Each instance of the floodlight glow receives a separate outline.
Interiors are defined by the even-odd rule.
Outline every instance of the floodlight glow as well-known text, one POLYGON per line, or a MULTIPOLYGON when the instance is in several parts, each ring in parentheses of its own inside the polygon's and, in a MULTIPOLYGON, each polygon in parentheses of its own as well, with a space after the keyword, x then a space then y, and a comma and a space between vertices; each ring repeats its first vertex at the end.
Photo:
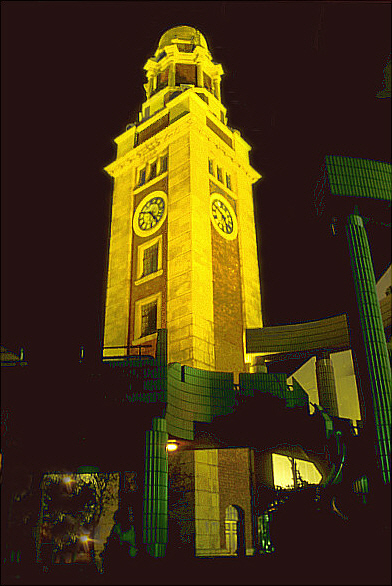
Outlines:
POLYGON ((176 441, 172 440, 168 440, 168 442, 166 445, 166 450, 169 452, 175 451, 178 449, 178 445, 176 441))
POLYGON ((81 535, 79 538, 79 539, 82 543, 86 543, 90 540, 88 536, 86 535, 81 535))

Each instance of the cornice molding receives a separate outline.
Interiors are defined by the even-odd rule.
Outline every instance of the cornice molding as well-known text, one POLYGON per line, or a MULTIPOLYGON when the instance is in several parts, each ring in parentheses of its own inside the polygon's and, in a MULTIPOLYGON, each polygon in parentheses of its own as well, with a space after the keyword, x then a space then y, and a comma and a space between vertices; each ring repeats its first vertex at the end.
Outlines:
POLYGON ((114 161, 103 169, 110 175, 116 177, 129 170, 130 165, 139 166, 143 159, 152 157, 156 154, 161 151, 163 147, 163 143, 169 143, 173 140, 179 138, 188 131, 188 127, 190 123, 189 118, 189 112, 187 114, 160 131, 157 135, 152 136, 140 145, 136 146, 120 158, 114 161))
MULTIPOLYGON (((191 112, 189 112, 141 144, 135 147, 130 151, 104 168, 107 173, 113 177, 117 177, 128 171, 131 166, 138 167, 147 158, 152 158, 162 150, 164 142, 168 146, 173 140, 177 140, 190 131, 196 132, 213 145, 215 149, 220 150, 223 154, 231 159, 233 165, 239 168, 255 183, 262 176, 247 163, 236 156, 236 151, 224 143, 207 125, 201 124, 201 118, 191 112)), ((231 130, 227 128, 226 132, 232 139, 235 147, 235 133, 231 130)))
MULTIPOLYGON (((250 164, 239 159, 235 150, 227 145, 215 134, 213 130, 206 126, 201 126, 198 122, 200 121, 193 118, 190 127, 203 136, 208 141, 213 144, 214 148, 220 151, 231 160, 232 164, 243 171, 251 180, 253 184, 262 177, 250 164)), ((233 142, 235 141, 234 132, 227 128, 227 134, 231 135, 233 142)))

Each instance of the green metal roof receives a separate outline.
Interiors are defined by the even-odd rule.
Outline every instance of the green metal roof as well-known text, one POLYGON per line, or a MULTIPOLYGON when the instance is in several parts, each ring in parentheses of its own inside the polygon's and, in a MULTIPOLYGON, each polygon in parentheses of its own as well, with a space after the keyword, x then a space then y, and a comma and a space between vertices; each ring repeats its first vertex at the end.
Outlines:
POLYGON ((358 158, 332 155, 327 155, 325 158, 326 169, 328 177, 329 188, 331 195, 340 196, 356 197, 377 199, 387 201, 392 201, 391 163, 358 158))

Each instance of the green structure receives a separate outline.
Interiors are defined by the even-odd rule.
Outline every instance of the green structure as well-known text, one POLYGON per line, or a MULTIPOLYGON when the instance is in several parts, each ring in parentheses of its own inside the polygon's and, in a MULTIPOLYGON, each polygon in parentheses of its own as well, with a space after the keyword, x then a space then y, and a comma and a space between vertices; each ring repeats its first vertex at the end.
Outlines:
POLYGON ((336 388, 334 372, 332 363, 328 352, 324 351, 319 353, 316 360, 316 376, 318 384, 320 405, 323 405, 330 416, 339 416, 336 388))
POLYGON ((351 214, 348 219, 346 227, 352 269, 365 349, 373 402, 373 409, 376 428, 378 457, 381 464, 384 481, 390 482, 391 385, 391 370, 379 303, 376 292, 376 285, 369 244, 363 220, 359 214, 351 214))
MULTIPOLYGON (((151 405, 151 428, 146 429, 143 511, 143 542, 149 555, 153 557, 165 557, 168 538, 168 461, 167 446, 169 438, 191 442, 195 439, 195 423, 213 423, 214 419, 234 413, 239 400, 251 401, 257 396, 268 394, 280 399, 285 406, 309 412, 308 396, 294 378, 292 387, 287 386, 287 375, 262 372, 241 372, 235 385, 233 373, 210 371, 174 362, 168 363, 167 342, 167 329, 159 328, 154 356, 125 357, 119 356, 104 360, 105 367, 122 373, 129 382, 125 394, 126 400, 133 404, 142 403, 151 405)), ((342 157, 326 157, 322 187, 318 194, 322 207, 331 199, 348 203, 347 234, 364 344, 366 351, 377 440, 377 452, 384 481, 389 483, 390 423, 390 391, 391 377, 382 317, 376 294, 375 281, 368 241, 361 216, 354 210, 358 198, 362 198, 365 208, 370 198, 376 199, 381 206, 391 197, 388 188, 388 173, 391 167, 385 164, 342 157)), ((335 394, 328 352, 338 348, 347 348, 351 346, 345 316, 338 316, 317 322, 295 326, 285 333, 294 350, 320 353, 318 369, 327 394, 325 409, 332 416, 336 416, 335 394), (294 342, 293 331, 297 336, 294 342)), ((247 330, 247 352, 259 351, 260 340, 263 336, 268 338, 271 328, 247 330)), ((278 352, 287 351, 287 344, 279 338, 282 348, 276 346, 275 334, 271 336, 271 351, 278 352)), ((339 478, 344 459, 343 452, 341 463, 332 473, 339 478)))
POLYGON ((377 199, 383 201, 391 201, 391 165, 388 163, 364 159, 331 155, 325 157, 325 169, 326 173, 325 178, 326 181, 325 186, 328 190, 330 196, 336 196, 377 199))
POLYGON ((146 444, 145 477, 143 508, 143 543, 146 544, 147 552, 153 557, 164 557, 168 538, 168 461, 166 448, 168 437, 166 422, 164 418, 153 418, 152 429, 146 432, 146 444))
POLYGON ((377 445, 376 449, 384 483, 390 482, 390 437, 391 415, 391 370, 381 312, 376 290, 376 284, 370 248, 362 215, 368 216, 376 214, 378 222, 389 211, 392 197, 391 184, 391 165, 383 162, 340 156, 325 156, 323 179, 316 193, 316 205, 322 213, 326 204, 336 214, 347 216, 346 231, 363 343, 365 350, 367 367, 372 403, 372 409, 367 405, 368 411, 373 411, 377 445), (361 205, 361 214, 357 206, 361 205))
POLYGON ((125 393, 128 403, 150 403, 153 414, 151 429, 146 430, 145 441, 145 465, 143 511, 143 542, 149 555, 153 557, 164 557, 168 540, 168 455, 166 447, 169 437, 190 441, 195 439, 195 423, 212 423, 214 418, 234 413, 238 398, 242 397, 250 401, 259 394, 269 394, 282 400, 286 407, 295 408, 309 412, 308 395, 297 382, 288 387, 286 374, 250 373, 242 373, 239 377, 239 384, 234 384, 233 373, 227 372, 213 372, 173 363, 166 364, 167 332, 164 328, 158 331, 156 357, 130 357, 112 358, 104 363, 107 368, 123 372, 130 382, 125 393))

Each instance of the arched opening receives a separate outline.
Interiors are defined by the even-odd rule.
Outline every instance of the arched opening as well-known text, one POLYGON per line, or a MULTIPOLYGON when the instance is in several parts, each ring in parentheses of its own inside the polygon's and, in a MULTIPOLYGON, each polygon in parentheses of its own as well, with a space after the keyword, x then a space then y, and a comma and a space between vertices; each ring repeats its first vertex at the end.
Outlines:
POLYGON ((237 556, 245 555, 244 517, 244 513, 241 507, 234 505, 230 505, 226 508, 225 519, 226 549, 229 555, 239 555, 237 556))

